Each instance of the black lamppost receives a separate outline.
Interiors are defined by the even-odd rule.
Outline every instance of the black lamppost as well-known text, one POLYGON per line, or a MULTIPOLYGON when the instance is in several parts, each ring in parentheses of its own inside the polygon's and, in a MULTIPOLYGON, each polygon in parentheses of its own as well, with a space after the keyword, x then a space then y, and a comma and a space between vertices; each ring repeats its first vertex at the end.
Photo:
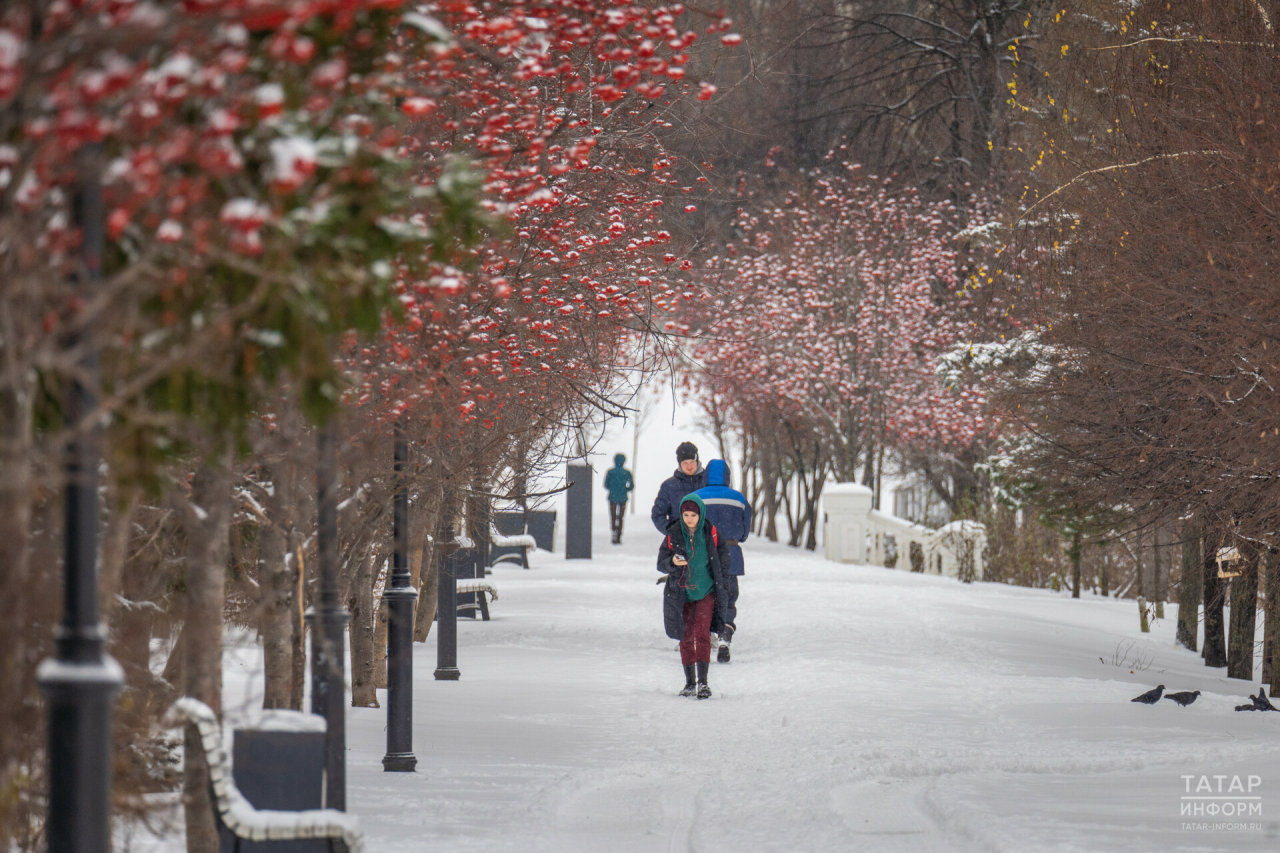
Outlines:
MULTIPOLYGON (((46 826, 49 853, 108 853, 110 846, 109 822, 112 761, 111 728, 113 698, 124 682, 119 665, 105 653, 105 628, 99 623, 97 570, 98 480, 97 428, 83 429, 81 422, 96 406, 92 388, 98 369, 96 355, 88 355, 79 365, 84 374, 73 381, 66 403, 65 425, 73 434, 66 447, 64 505, 64 613, 56 634, 56 657, 43 661, 37 671, 37 681, 46 698, 49 713, 48 752, 49 798, 46 826)), ((79 280, 81 287, 100 279, 103 242, 103 215, 101 187, 97 174, 97 145, 83 148, 78 158, 79 188, 74 203, 75 222, 82 230, 82 267, 79 280)), ((82 342, 78 333, 67 343, 73 348, 82 342)))
POLYGON ((394 452, 395 492, 393 506, 393 532, 394 542, 393 563, 390 585, 383 596, 388 608, 387 697, 387 752, 383 759, 384 771, 411 772, 417 767, 412 747, 413 672, 412 659, 414 609, 417 593, 412 587, 408 559, 408 492, 406 478, 408 446, 404 439, 401 424, 395 425, 394 452))
POLYGON ((337 575, 336 438, 333 425, 329 424, 319 430, 317 472, 319 605, 310 615, 312 622, 312 713, 324 716, 327 722, 325 745, 325 807, 345 811, 345 723, 344 634, 348 616, 339 599, 337 575))
POLYGON ((444 541, 437 546, 438 560, 437 635, 437 667, 433 675, 436 680, 457 680, 461 677, 457 665, 457 639, 456 568, 455 554, 457 547, 453 521, 453 507, 454 493, 452 489, 446 489, 443 496, 442 509, 444 516, 441 528, 444 541))

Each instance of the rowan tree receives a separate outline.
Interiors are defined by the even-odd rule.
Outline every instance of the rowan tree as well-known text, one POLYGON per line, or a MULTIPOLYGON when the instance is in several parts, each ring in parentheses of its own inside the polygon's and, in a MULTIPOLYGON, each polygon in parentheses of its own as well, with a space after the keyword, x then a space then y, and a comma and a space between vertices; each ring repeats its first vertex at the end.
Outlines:
MULTIPOLYGON (((840 481, 861 480, 876 488, 886 456, 940 447, 955 457, 989 432, 980 391, 966 387, 947 389, 937 378, 938 359, 967 332, 965 278, 968 247, 954 239, 961 228, 960 213, 948 202, 932 205, 855 165, 843 164, 819 172, 772 204, 763 199, 741 213, 738 226, 741 237, 707 260, 703 279, 710 301, 691 300, 690 319, 677 327, 697 339, 692 351, 704 381, 717 390, 745 425, 761 412, 776 413, 795 435, 790 453, 795 471, 802 472, 808 548, 816 546, 816 505, 829 470, 840 481)), ((771 433, 766 420, 760 439, 771 433)))

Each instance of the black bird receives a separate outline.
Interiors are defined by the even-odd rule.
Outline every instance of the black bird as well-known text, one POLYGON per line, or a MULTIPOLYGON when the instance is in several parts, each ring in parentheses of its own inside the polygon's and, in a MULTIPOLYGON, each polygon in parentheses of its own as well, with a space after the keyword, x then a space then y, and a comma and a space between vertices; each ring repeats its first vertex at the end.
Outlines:
POLYGON ((1265 689, 1261 687, 1258 696, 1250 695, 1251 704, 1244 704, 1236 706, 1235 710, 1240 711, 1275 711, 1280 709, 1275 708, 1266 696, 1265 689))
POLYGON ((1159 701, 1164 690, 1164 685, 1158 685, 1157 688, 1151 690, 1143 694, 1132 699, 1131 701, 1146 704, 1154 704, 1159 701))
POLYGON ((1200 694, 1199 690, 1194 691, 1171 693, 1164 696, 1163 699, 1171 700, 1183 707, 1185 707, 1193 703, 1200 694))

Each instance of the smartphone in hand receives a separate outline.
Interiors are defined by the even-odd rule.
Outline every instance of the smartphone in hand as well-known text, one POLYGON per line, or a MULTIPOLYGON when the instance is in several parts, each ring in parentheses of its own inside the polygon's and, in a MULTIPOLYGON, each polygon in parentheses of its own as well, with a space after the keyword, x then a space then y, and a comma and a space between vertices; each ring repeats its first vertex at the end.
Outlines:
POLYGON ((687 565, 687 560, 683 557, 679 555, 675 555, 671 558, 673 564, 678 566, 682 566, 687 565))

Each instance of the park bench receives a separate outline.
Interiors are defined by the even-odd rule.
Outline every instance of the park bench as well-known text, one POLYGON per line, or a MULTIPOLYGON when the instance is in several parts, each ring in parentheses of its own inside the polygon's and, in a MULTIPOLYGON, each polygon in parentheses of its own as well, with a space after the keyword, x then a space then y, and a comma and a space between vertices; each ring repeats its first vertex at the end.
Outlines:
POLYGON ((551 510, 508 510, 493 513, 491 520, 491 543, 489 549, 489 566, 505 561, 518 561, 523 568, 529 569, 528 554, 535 548, 552 552, 555 535, 556 512, 551 510))
POLYGON ((221 726, 211 708, 194 698, 184 697, 176 702, 169 712, 169 721, 177 726, 188 722, 195 725, 200 736, 209 771, 211 797, 217 821, 235 837, 234 853, 239 853, 243 842, 268 843, 312 839, 326 841, 331 853, 363 853, 363 838, 357 817, 332 809, 317 809, 301 811, 258 810, 236 788, 222 739, 221 726))
POLYGON ((490 542, 495 554, 491 562, 491 566, 503 561, 519 562, 525 570, 529 568, 528 557, 529 551, 537 547, 537 542, 533 535, 527 534, 505 535, 499 532, 497 527, 490 525, 490 542), (509 551, 501 554, 497 549, 518 549, 518 553, 509 551))
POLYGON ((490 616, 486 596, 486 592, 492 601, 498 598, 495 584, 490 581, 482 579, 461 579, 456 582, 456 595, 475 594, 475 602, 463 602, 458 605, 459 610, 467 609, 480 611, 483 621, 490 621, 490 616))

